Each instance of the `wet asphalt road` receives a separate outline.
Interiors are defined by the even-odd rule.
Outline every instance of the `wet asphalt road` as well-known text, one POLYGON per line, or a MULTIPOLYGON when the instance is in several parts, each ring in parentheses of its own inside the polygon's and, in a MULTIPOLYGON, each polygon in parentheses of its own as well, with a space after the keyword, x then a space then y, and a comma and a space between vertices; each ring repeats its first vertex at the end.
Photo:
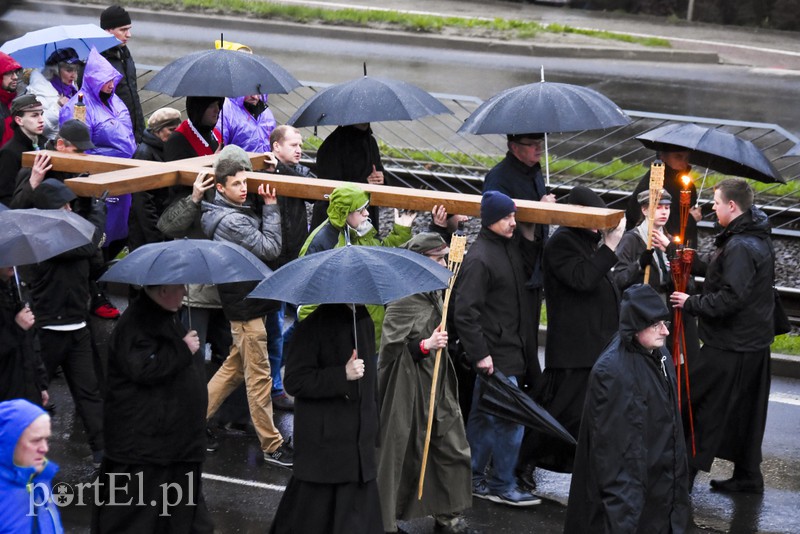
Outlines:
MULTIPOLYGON (((744 495, 730 496, 709 491, 708 481, 712 478, 728 478, 732 471, 732 464, 721 460, 715 463, 711 474, 699 473, 693 495, 694 526, 689 532, 772 533, 800 533, 800 517, 797 513, 797 505, 800 500, 800 450, 797 446, 797 437, 800 433, 800 380, 774 377, 765 439, 763 468, 766 488, 764 496, 744 495)), ((255 435, 245 430, 219 430, 220 450, 208 455, 204 468, 204 495, 219 533, 262 533, 268 530, 285 486, 291 474, 289 470, 265 464, 255 435)), ((537 472, 538 493, 544 500, 542 505, 526 509, 515 509, 476 499, 466 514, 470 524, 488 534, 515 534, 523 532, 560 533, 566 513, 570 476, 541 470, 537 472)), ((63 379, 56 379, 51 388, 51 395, 58 408, 54 418, 50 457, 62 467, 55 482, 64 481, 74 488, 77 483, 91 482, 93 475, 88 448, 63 379)), ((83 505, 77 505, 76 500, 61 509, 62 518, 67 532, 89 532, 91 492, 86 490, 83 505)), ((400 524, 412 534, 432 533, 433 519, 428 518, 400 524)), ((284 436, 291 436, 293 416, 286 412, 276 412, 276 423, 284 436)), ((107 331, 114 323, 96 320, 94 326, 98 332, 107 331)), ((309 513, 313 513, 313 503, 309 503, 309 513)))

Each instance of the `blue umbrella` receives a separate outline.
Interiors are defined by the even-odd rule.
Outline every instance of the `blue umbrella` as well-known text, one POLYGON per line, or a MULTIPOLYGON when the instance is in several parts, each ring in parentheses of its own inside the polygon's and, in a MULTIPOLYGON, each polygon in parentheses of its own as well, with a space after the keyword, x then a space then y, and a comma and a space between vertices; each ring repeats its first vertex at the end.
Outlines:
POLYGON ((95 24, 82 24, 55 26, 30 32, 18 38, 5 42, 0 50, 11 56, 24 67, 35 68, 43 67, 48 57, 58 49, 73 48, 77 53, 80 59, 85 60, 93 46, 100 52, 120 44, 119 40, 95 24))
POLYGON ((422 89, 406 82, 387 78, 370 77, 366 76, 357 79, 325 88, 307 100, 289 120, 288 124, 298 127, 328 125, 347 125, 396 120, 412 120, 426 116, 452 112, 437 99, 422 89))
POLYGON ((0 210, 0 267, 17 266, 41 262, 62 253, 91 243, 96 228, 93 224, 74 213, 58 209, 46 210, 34 209, 0 210))
POLYGON ((302 84, 277 63, 258 55, 223 49, 212 49, 189 54, 169 63, 146 84, 143 89, 162 93, 173 96, 192 96, 237 97, 259 94, 288 93, 302 84))
POLYGON ((200 239, 182 239, 174 241, 148 244, 138 248, 110 268, 99 280, 103 282, 118 282, 138 285, 215 284, 260 280, 272 272, 256 256, 240 246, 229 242, 200 239))
POLYGON ((453 272, 422 255, 404 249, 374 246, 349 245, 304 256, 288 263, 271 274, 250 293, 250 297, 272 299, 300 305, 307 304, 344 303, 357 304, 383 304, 413 294, 446 288, 453 272))

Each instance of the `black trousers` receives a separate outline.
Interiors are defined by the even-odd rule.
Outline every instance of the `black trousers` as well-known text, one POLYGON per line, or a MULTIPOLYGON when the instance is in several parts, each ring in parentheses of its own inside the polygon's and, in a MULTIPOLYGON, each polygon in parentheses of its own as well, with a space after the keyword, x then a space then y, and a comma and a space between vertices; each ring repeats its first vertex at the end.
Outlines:
POLYGON ((769 347, 756 352, 736 352, 719 349, 704 345, 693 365, 689 367, 691 400, 693 410, 696 454, 692 456, 691 436, 688 426, 688 417, 684 416, 684 427, 690 466, 708 472, 715 457, 734 462, 737 475, 753 478, 760 478, 761 448, 766 423, 769 393, 771 381, 769 347))
POLYGON ((105 457, 97 483, 101 484, 97 493, 98 501, 94 503, 91 532, 115 534, 123 532, 157 534, 189 534, 212 533, 214 529, 202 492, 202 464, 198 462, 178 462, 165 465, 119 463, 105 457))
POLYGON ((92 451, 104 450, 103 431, 103 403, 99 388, 96 363, 92 346, 90 329, 86 327, 72 331, 57 331, 40 328, 38 332, 41 348, 41 356, 51 381, 59 366, 62 369, 78 415, 84 425, 92 451))

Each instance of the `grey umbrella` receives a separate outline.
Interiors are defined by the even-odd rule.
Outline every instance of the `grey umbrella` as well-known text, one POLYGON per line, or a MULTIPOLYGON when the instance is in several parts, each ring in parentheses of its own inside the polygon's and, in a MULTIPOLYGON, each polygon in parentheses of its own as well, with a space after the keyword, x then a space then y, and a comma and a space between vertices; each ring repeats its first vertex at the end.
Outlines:
MULTIPOLYGON (((304 256, 285 264, 264 280, 250 293, 250 297, 272 299, 297 304, 318 304, 335 303, 358 304, 383 304, 413 294, 446 288, 453 272, 420 254, 403 249, 377 246, 348 245, 304 256)), ((355 333, 355 307, 353 317, 355 333)))
POLYGON ((138 248, 110 268, 98 281, 105 282, 119 282, 144 286, 149 285, 193 284, 216 284, 260 280, 271 273, 270 269, 254 255, 242 247, 229 242, 200 239, 181 239, 179 240, 148 244, 138 248))
POLYGON ((785 180, 761 151, 750 141, 742 139, 731 133, 690 123, 666 125, 636 137, 645 147, 654 150, 679 147, 691 151, 690 162, 724 174, 749 178, 767 183, 785 183, 785 180))
POLYGON ((258 94, 287 93, 300 86, 300 82, 280 65, 266 58, 254 54, 222 49, 213 49, 193 53, 171 62, 159 72, 145 85, 144 89, 174 96, 238 97, 258 94))
POLYGON ((298 127, 328 125, 345 125, 398 120, 412 120, 426 116, 452 112, 437 99, 420 88, 405 82, 388 78, 370 77, 366 75, 360 78, 325 88, 307 100, 289 120, 288 124, 298 127))
POLYGON ((608 128, 627 125, 631 120, 619 107, 606 97, 593 89, 576 85, 541 81, 508 89, 495 95, 480 105, 465 121, 458 131, 460 133, 483 134, 512 134, 570 132, 608 128))
POLYGON ((0 210, 0 267, 6 267, 38 263, 70 250, 91 243, 96 228, 92 223, 73 213, 65 210, 45 210, 32 208, 16 210, 0 210))
POLYGON ((544 78, 544 70, 542 66, 540 82, 519 86, 502 91, 481 104, 465 121, 457 133, 486 134, 510 134, 543 133, 545 138, 545 166, 546 184, 549 185, 548 133, 571 132, 609 128, 628 125, 631 121, 621 108, 605 96, 590 88, 569 84, 546 82, 544 78))

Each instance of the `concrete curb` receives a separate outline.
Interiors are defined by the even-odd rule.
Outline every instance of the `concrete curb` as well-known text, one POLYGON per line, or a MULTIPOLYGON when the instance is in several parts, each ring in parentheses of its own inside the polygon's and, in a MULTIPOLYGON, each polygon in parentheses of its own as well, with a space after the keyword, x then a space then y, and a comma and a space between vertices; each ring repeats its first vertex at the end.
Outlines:
MULTIPOLYGON (((771 375, 778 376, 787 378, 800 379, 800 356, 773 353, 771 356, 771 375)), ((547 332, 546 326, 540 326, 538 338, 539 347, 545 347, 547 332)))
MULTIPOLYGON (((357 42, 394 44, 476 52, 531 56, 659 62, 703 63, 720 63, 717 53, 640 47, 635 48, 592 46, 563 46, 555 44, 538 44, 529 42, 443 36, 384 30, 315 24, 303 24, 215 15, 212 24, 221 31, 243 29, 268 33, 293 36, 304 35, 311 37, 352 40, 357 42)), ((134 20, 209 27, 209 15, 192 13, 157 11, 131 7, 127 8, 134 20)), ((107 5, 73 4, 65 2, 38 0, 31 0, 22 5, 42 10, 60 6, 72 13, 96 17, 99 21, 99 14, 107 5)))

